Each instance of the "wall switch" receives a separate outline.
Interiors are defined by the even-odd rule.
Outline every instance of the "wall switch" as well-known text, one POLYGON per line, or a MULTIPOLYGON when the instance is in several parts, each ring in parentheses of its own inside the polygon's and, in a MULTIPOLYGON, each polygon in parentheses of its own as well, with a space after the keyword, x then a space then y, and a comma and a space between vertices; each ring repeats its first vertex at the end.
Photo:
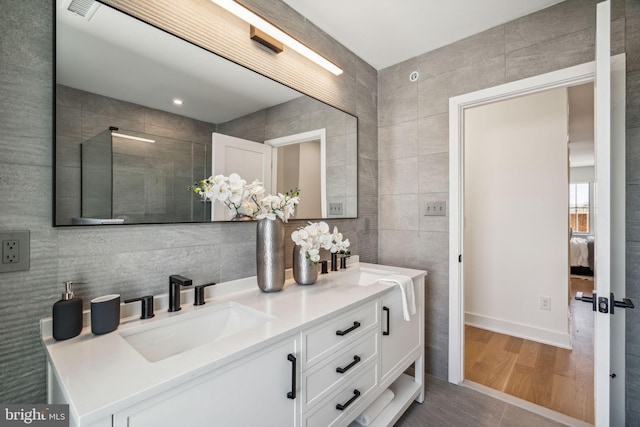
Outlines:
POLYGON ((447 212, 447 201, 438 201, 436 202, 425 202, 425 211, 424 216, 446 216, 447 212))
POLYGON ((329 203, 329 215, 342 215, 343 213, 343 203, 329 203))
POLYGON ((30 235, 29 231, 0 231, 0 241, 2 244, 2 260, 0 263, 0 272, 9 272, 29 270, 30 260, 30 235))
POLYGON ((551 310, 551 298, 547 296, 540 296, 540 309, 545 310, 551 310))

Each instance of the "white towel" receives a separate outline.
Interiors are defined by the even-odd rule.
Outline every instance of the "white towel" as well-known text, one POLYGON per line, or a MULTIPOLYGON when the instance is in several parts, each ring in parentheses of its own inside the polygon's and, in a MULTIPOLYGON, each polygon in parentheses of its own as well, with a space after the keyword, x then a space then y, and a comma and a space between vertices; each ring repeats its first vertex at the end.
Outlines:
POLYGON ((366 410, 356 418, 356 422, 362 425, 366 426, 373 422, 375 419, 394 398, 394 394, 392 390, 386 389, 366 410))
POLYGON ((405 321, 410 321, 410 316, 416 314, 416 309, 413 282, 410 277, 403 275, 389 275, 381 278, 377 281, 392 283, 400 287, 402 295, 403 305, 403 317, 405 321))

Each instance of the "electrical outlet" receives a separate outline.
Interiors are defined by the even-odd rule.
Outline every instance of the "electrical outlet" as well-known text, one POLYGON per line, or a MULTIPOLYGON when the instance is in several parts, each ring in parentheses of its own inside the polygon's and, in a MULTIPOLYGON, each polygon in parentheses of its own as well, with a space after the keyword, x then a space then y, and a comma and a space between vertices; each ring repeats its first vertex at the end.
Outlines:
POLYGON ((20 259, 19 252, 19 240, 4 240, 2 243, 2 262, 5 264, 9 264, 18 263, 20 259))
POLYGON ((540 309, 545 310, 551 310, 551 298, 547 296, 540 296, 540 309))
POLYGON ((438 201, 434 202, 425 202, 425 211, 424 216, 446 216, 447 207, 446 206, 447 201, 438 201))
POLYGON ((0 263, 0 272, 11 272, 29 270, 30 262, 30 231, 0 231, 0 241, 2 245, 2 252, 1 250, 2 260, 0 263))
POLYGON ((343 213, 343 203, 329 203, 329 215, 342 215, 343 213))

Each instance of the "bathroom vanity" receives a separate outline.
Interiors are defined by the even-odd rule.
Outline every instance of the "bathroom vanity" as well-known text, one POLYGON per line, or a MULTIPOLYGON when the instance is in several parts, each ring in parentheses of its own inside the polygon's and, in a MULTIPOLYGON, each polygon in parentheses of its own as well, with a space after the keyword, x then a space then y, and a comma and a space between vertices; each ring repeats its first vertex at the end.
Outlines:
POLYGON ((51 319, 43 319, 41 326, 47 357, 48 403, 69 403, 71 426, 104 427, 150 427, 179 425, 200 426, 359 426, 354 420, 388 387, 396 396, 371 425, 384 426, 393 424, 414 400, 424 401, 424 288, 426 271, 360 263, 340 271, 321 276, 315 285, 301 286, 289 279, 281 293, 260 293, 253 277, 223 283, 207 288, 207 304, 193 307, 193 289, 184 289, 182 310, 173 314, 166 311, 166 296, 157 297, 156 317, 142 321, 135 315, 123 319, 118 330, 102 336, 92 335, 90 325, 76 338, 57 342, 51 338, 51 319), (395 273, 412 278, 416 304, 416 314, 404 321, 402 292, 399 286, 378 282, 378 278, 395 273), (415 376, 404 373, 413 364, 415 376))

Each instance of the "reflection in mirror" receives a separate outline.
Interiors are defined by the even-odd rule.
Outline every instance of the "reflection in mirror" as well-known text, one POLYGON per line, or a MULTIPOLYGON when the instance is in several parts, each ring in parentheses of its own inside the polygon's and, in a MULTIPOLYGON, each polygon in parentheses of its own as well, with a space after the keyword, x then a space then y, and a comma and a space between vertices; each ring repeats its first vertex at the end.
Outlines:
MULTIPOLYGON (((261 143, 323 127, 327 133, 325 180, 299 183, 303 196, 298 219, 335 216, 347 218, 357 216, 357 122, 356 118, 102 4, 89 19, 74 14, 64 8, 62 0, 57 0, 56 45, 56 70, 55 225, 76 225, 82 223, 126 223, 202 222, 211 220, 211 207, 186 189, 194 181, 212 175, 212 134, 217 132, 261 143), (327 188, 325 199, 309 203, 309 213, 304 213, 304 195, 316 192, 315 187, 327 188), (119 128, 118 133, 154 141, 154 143, 113 135, 111 127, 119 128), (330 215, 328 206, 342 203, 342 214, 330 215), (310 207, 318 203, 325 208, 310 207)), ((310 179, 312 166, 301 164, 295 166, 304 172, 304 178, 310 179)))
POLYGON ((273 175, 274 186, 277 192, 282 193, 290 189, 305 188, 304 200, 306 202, 298 207, 296 214, 303 218, 327 218, 326 203, 327 198, 326 181, 326 130, 325 128, 265 141, 265 143, 274 147, 272 158, 273 175))
POLYGON ((205 204, 183 190, 194 181, 193 170, 204 170, 209 146, 165 137, 115 128, 111 128, 82 143, 81 148, 81 218, 72 218, 72 224, 109 223, 148 223, 205 221, 209 219, 209 210, 205 204), (200 165, 192 164, 199 159, 200 165))

